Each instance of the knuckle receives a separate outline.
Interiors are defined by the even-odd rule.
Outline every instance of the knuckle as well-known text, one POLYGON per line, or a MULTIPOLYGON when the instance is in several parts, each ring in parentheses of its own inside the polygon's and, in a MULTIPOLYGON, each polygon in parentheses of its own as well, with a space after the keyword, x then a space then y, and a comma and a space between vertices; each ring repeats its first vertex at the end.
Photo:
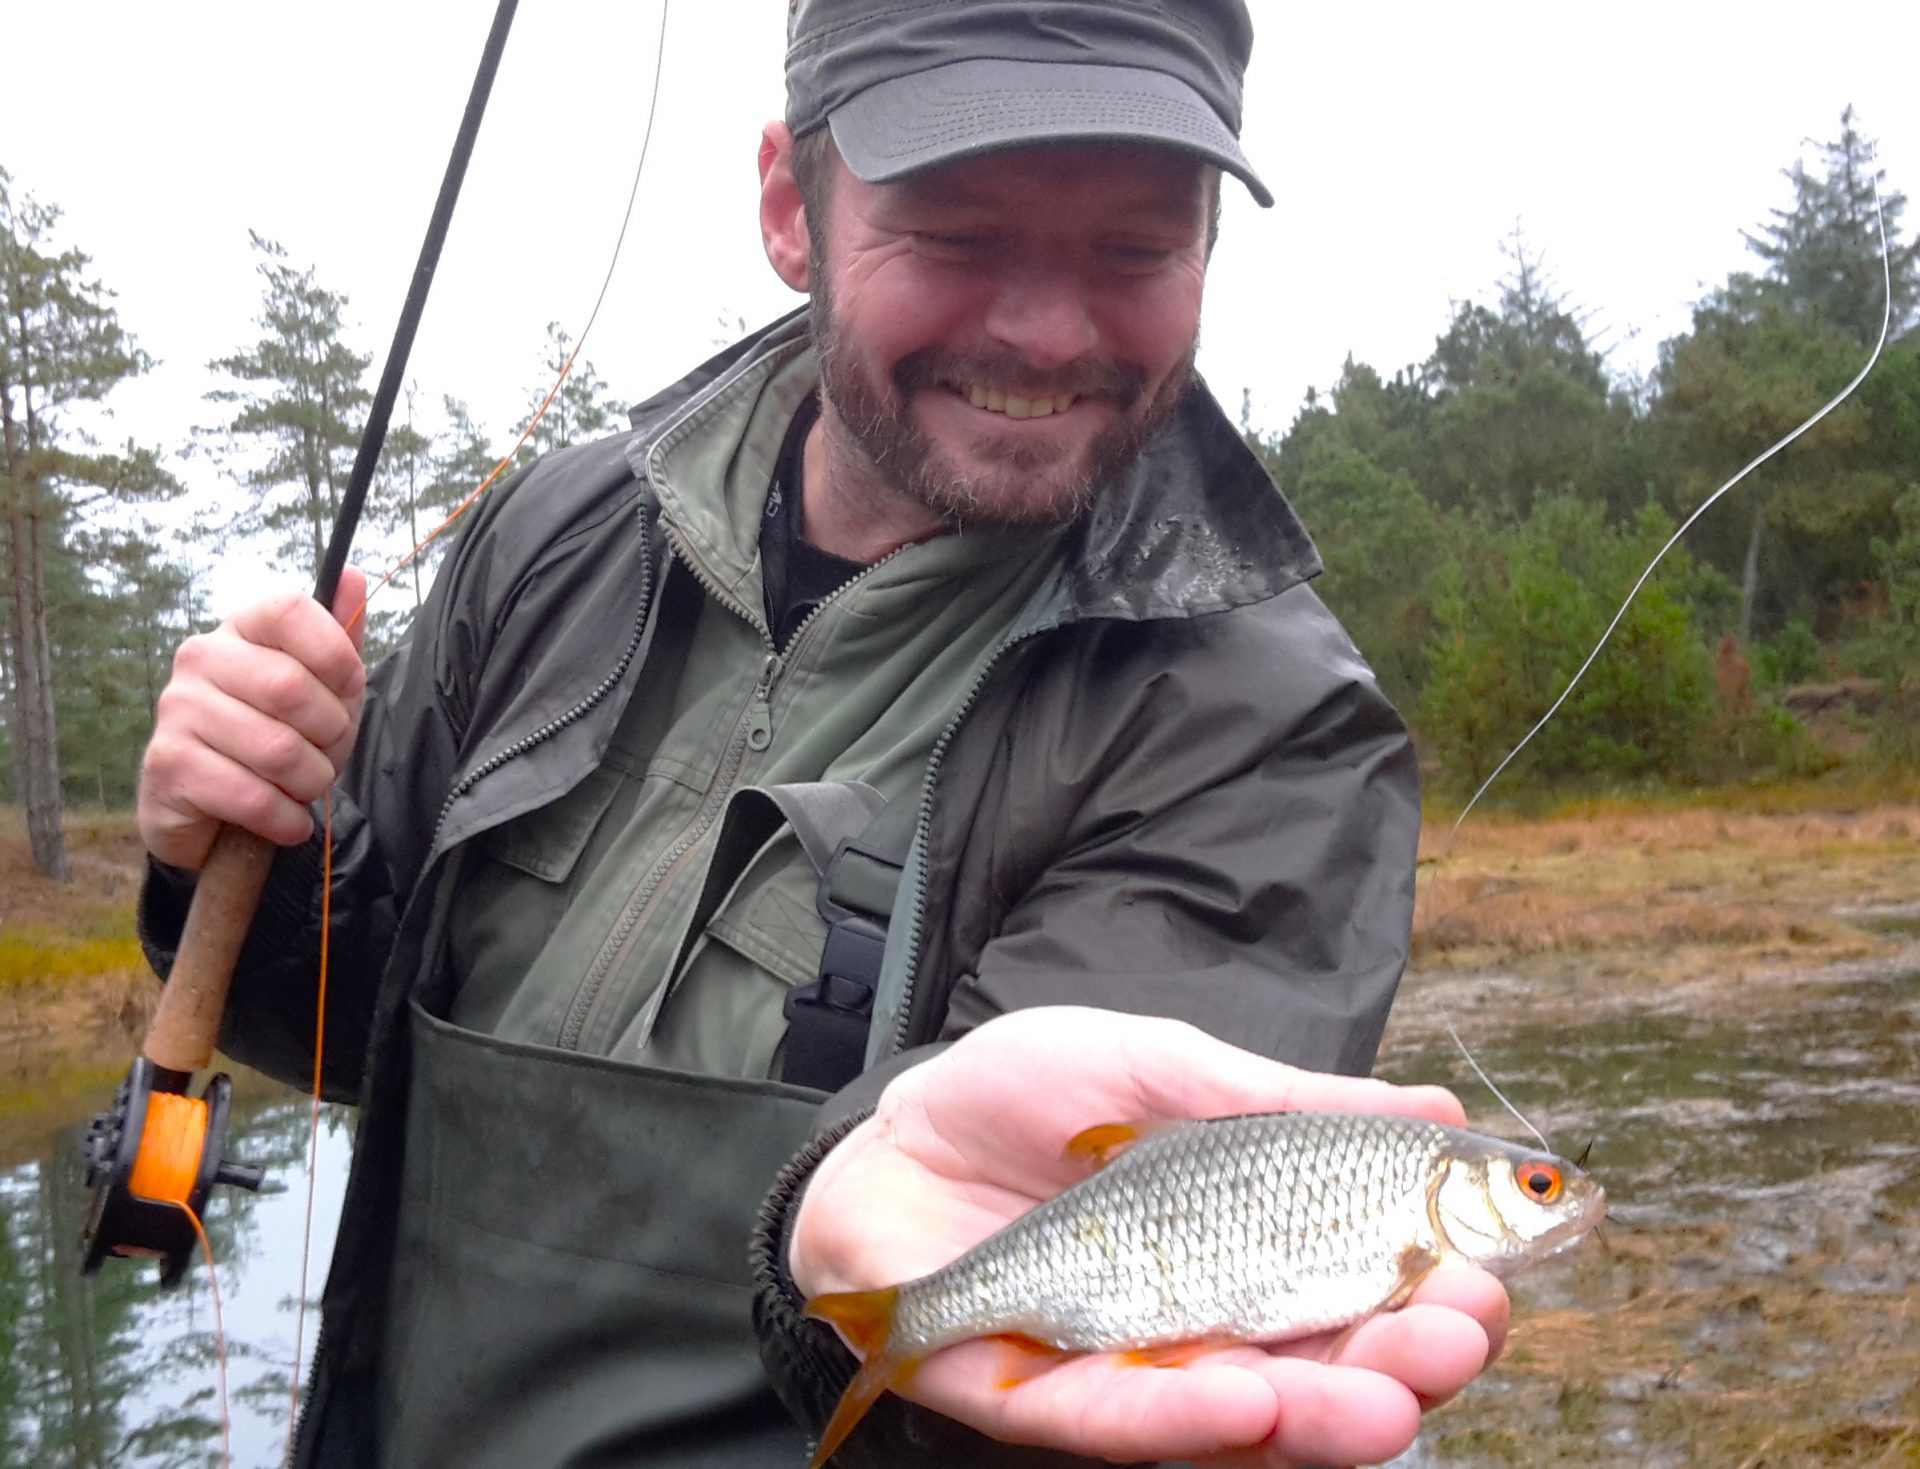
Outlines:
POLYGON ((264 774, 284 780, 297 776, 311 747, 298 731, 284 724, 274 726, 261 740, 257 754, 257 768, 264 774))
POLYGON ((184 640, 175 651, 173 665, 175 675, 193 676, 204 672, 213 653, 212 634, 196 634, 184 640))
POLYGON ((306 669, 297 663, 284 661, 262 674, 259 686, 261 707, 273 712, 285 714, 299 710, 306 701, 309 676, 306 669))

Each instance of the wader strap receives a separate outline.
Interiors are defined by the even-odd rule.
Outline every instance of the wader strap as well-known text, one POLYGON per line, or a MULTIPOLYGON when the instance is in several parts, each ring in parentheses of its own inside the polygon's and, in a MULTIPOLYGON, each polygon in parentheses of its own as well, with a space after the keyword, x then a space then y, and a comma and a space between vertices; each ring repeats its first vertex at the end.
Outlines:
POLYGON ((821 878, 815 905, 828 927, 817 979, 788 993, 783 1012, 788 1022, 781 1076, 788 1083, 832 1091, 844 1086, 863 1070, 874 999, 885 949, 888 920, 915 828, 915 802, 887 802, 868 785, 848 782, 822 782, 765 788, 764 794, 781 809, 821 878))

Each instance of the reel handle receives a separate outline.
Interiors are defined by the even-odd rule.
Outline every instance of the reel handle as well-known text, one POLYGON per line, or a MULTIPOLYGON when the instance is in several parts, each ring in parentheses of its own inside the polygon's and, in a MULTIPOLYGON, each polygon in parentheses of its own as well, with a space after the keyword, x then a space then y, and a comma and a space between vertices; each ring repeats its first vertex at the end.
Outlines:
POLYGON ((271 867, 276 848, 264 838, 230 825, 221 828, 196 884, 174 965, 143 1045, 143 1053, 158 1066, 172 1072, 192 1074, 207 1066, 213 1055, 236 962, 271 867))

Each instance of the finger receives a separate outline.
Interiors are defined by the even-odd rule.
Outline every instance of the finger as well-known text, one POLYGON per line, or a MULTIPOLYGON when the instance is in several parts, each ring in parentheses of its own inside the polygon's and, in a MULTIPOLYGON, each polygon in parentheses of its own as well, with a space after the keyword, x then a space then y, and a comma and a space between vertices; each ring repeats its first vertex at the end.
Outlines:
POLYGON ((1297 1357, 1267 1356, 1245 1369, 1259 1376, 1274 1396, 1276 1424, 1255 1454, 1228 1453, 1212 1461, 1224 1465, 1287 1466, 1305 1464, 1374 1464, 1392 1459, 1411 1446, 1419 1432, 1421 1405, 1407 1385, 1388 1375, 1345 1364, 1325 1364, 1297 1357))
MULTIPOLYGON (((254 646, 278 650, 294 659, 337 696, 343 699, 358 694, 364 685, 364 673, 355 638, 308 596, 289 592, 239 611, 223 628, 254 646)), ((336 605, 343 605, 350 590, 358 586, 361 594, 352 601, 355 608, 364 600, 364 578, 357 573, 351 584, 343 574, 341 596, 336 597, 336 605)))
POLYGON ((1124 1030, 1125 1060, 1141 1100, 1158 1117, 1213 1117, 1244 1111, 1302 1111, 1381 1112, 1421 1117, 1455 1126, 1465 1123, 1464 1107, 1448 1090, 1434 1086, 1405 1087, 1372 1078, 1359 1078, 1304 1070, 1240 1049, 1185 1024, 1126 1016, 1137 1022, 1124 1030))
POLYGON ((333 618, 348 632, 356 654, 363 648, 367 625, 368 581, 365 573, 355 567, 347 566, 341 572, 332 607, 333 618))
POLYGON ((327 754, 298 729, 240 701, 223 695, 211 695, 203 701, 196 720, 181 733, 231 761, 260 780, 272 784, 299 802, 318 799, 332 783, 336 772, 327 754))
POLYGON ((1337 1365, 1360 1368, 1387 1376, 1406 1386, 1424 1406, 1431 1407, 1456 1395, 1485 1368, 1494 1351, 1486 1327, 1473 1314, 1436 1304, 1410 1304, 1400 1310, 1370 1318, 1345 1335, 1336 1351, 1337 1365))
MULTIPOLYGON (((280 649, 256 644, 235 633, 220 633, 182 645, 175 659, 176 679, 163 693, 158 720, 177 721, 185 732, 205 735, 231 714, 234 703, 288 727, 310 746, 325 750, 352 734, 355 718, 347 699, 298 657, 280 649)), ((345 641, 339 629, 333 628, 332 638, 345 641)))
POLYGON ((195 871, 203 865, 220 823, 238 826, 279 845, 297 845, 311 835, 311 817, 306 804, 224 755, 200 743, 170 751, 156 742, 143 769, 139 819, 146 848, 161 861, 195 871))
POLYGON ((1411 1303, 1449 1307, 1477 1320, 1488 1338, 1488 1353, 1482 1367, 1490 1366, 1503 1352, 1510 1325, 1510 1300, 1504 1284, 1484 1270, 1449 1265, 1437 1269, 1424 1280, 1412 1296, 1411 1303))
POLYGON ((1208 1358, 1187 1368, 1164 1370, 1121 1364, 1111 1356, 1073 1358, 1025 1379, 1009 1371, 1004 1345, 982 1340, 943 1351, 924 1364, 908 1391, 910 1396, 999 1440, 1122 1461, 1188 1459, 1259 1444, 1271 1436, 1278 1418, 1274 1394, 1260 1374, 1233 1360, 1208 1358))

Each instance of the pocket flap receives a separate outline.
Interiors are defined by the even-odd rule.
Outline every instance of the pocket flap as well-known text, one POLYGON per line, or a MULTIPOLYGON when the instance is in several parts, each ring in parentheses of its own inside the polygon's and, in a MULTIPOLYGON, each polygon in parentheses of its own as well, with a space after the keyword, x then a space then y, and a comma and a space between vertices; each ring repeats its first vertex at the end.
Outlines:
POLYGON ((622 783, 622 774, 602 765, 591 770, 581 782, 557 800, 494 828, 484 839, 486 852, 494 859, 545 882, 558 883, 566 881, 622 783))

